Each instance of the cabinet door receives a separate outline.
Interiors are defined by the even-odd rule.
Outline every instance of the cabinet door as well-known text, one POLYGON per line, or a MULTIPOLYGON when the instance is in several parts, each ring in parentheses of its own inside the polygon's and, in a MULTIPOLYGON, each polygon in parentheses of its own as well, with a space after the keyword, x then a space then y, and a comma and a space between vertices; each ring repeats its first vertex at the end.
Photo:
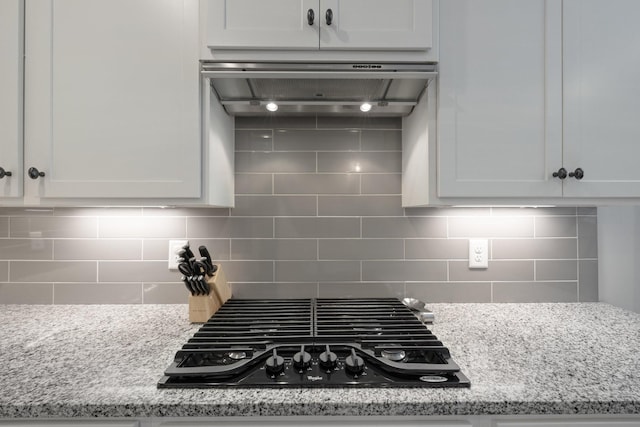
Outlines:
POLYGON ((319 49, 319 29, 318 0, 206 0, 207 32, 207 44, 210 48, 253 49, 319 49), (311 22, 309 16, 310 12, 313 16, 311 22))
POLYGON ((46 175, 42 178, 25 180, 25 196, 73 198, 168 198, 199 197, 201 178, 201 135, 199 114, 198 0, 43 0, 26 2, 25 67, 25 169, 35 167, 46 175))
POLYGON ((23 69, 22 65, 23 47, 23 0, 2 0, 0 4, 0 62, 0 111, 0 167, 7 173, 11 173, 11 177, 7 175, 0 179, 0 197, 20 197, 22 193, 22 129, 23 125, 22 114, 23 69))
POLYGON ((564 78, 564 166, 569 172, 581 167, 584 171, 584 178, 579 181, 569 178, 565 180, 565 196, 606 197, 610 196, 640 197, 640 169, 637 164, 640 157, 640 80, 640 28, 635 19, 640 13, 640 2, 633 0, 565 0, 563 8, 564 78))
POLYGON ((320 49, 344 49, 425 50, 432 47, 432 10, 433 6, 431 0, 320 0, 320 49), (327 21, 327 14, 331 16, 331 20, 327 21))
POLYGON ((561 100, 561 2, 538 0, 515 2, 508 0, 447 0, 440 3, 440 48, 438 110, 438 196, 443 197, 520 197, 561 196, 562 182, 551 177, 553 170, 561 167, 562 143, 561 100))

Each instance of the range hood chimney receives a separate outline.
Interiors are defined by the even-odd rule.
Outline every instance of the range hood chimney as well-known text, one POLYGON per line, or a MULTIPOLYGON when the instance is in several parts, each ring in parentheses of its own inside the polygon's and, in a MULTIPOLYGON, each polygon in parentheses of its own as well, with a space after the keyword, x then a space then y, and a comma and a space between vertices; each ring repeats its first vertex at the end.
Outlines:
POLYGON ((428 85, 437 75, 435 63, 418 62, 412 63, 344 63, 258 62, 254 63, 206 61, 201 63, 201 74, 208 80, 212 90, 228 114, 234 116, 262 116, 270 114, 295 115, 364 115, 380 117, 407 116, 413 111, 428 85))

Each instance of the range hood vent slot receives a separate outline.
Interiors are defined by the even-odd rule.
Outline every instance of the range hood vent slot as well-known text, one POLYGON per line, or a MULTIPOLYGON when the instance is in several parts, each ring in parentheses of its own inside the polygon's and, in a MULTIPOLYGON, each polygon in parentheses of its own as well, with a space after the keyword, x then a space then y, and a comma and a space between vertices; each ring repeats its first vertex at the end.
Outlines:
POLYGON ((366 114, 370 116, 405 116, 411 113, 430 81, 436 77, 436 63, 397 63, 367 64, 333 63, 250 63, 202 62, 202 75, 209 80, 213 91, 229 115, 246 116, 272 114, 265 109, 266 103, 273 102, 279 105, 278 114, 362 115, 360 105, 366 101, 374 107, 366 114))

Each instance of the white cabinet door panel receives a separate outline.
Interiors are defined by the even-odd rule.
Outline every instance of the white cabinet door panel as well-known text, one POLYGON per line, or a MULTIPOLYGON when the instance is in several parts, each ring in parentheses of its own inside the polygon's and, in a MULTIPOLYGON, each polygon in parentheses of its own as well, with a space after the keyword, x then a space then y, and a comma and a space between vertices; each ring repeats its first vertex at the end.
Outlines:
POLYGON ((561 181, 551 178, 552 170, 561 167, 562 134, 561 111, 562 106, 561 87, 560 2, 540 0, 521 2, 506 0, 448 0, 440 3, 440 54, 438 128, 438 196, 443 197, 538 197, 561 196, 561 181))
POLYGON ((320 49, 362 49, 424 50, 432 47, 432 0, 320 0, 320 49), (327 25, 327 13, 330 9, 333 17, 331 24, 327 25))
POLYGON ((198 5, 196 0, 45 0, 26 3, 26 25, 25 168, 33 166, 46 173, 44 179, 26 180, 28 193, 42 197, 81 198, 85 197, 132 198, 144 197, 167 198, 199 197, 201 176, 201 134, 199 117, 198 34, 198 5))
POLYGON ((256 49, 319 49, 319 27, 318 0, 207 0, 206 8, 207 12, 207 45, 211 48, 256 49), (307 17, 310 9, 314 16, 313 24, 309 25, 307 17))
POLYGON ((640 68, 640 29, 636 18, 640 13, 640 2, 633 0, 565 0, 563 5, 564 81, 564 167, 571 172, 580 166, 584 171, 584 178, 580 181, 569 178, 565 181, 564 196, 589 197, 640 197, 640 170, 637 165, 640 154, 640 81, 638 77, 640 68))
POLYGON ((0 198, 7 197, 22 197, 22 184, 23 180, 22 163, 22 130, 23 124, 22 115, 23 69, 22 65, 23 47, 23 0, 1 0, 0 5, 0 58, 2 58, 0 65, 0 167, 12 175, 0 178, 0 198))

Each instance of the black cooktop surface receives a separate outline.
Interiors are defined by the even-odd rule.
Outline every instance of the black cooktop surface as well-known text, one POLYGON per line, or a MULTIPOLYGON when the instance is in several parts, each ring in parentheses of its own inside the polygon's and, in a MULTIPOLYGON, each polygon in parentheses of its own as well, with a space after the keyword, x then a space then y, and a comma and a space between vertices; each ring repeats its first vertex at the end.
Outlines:
POLYGON ((158 384, 159 388, 218 387, 332 387, 355 386, 384 387, 470 387, 470 382, 451 358, 449 351, 413 313, 396 298, 366 298, 362 299, 277 299, 269 300, 231 299, 212 316, 176 354, 174 361, 167 369, 158 384))

